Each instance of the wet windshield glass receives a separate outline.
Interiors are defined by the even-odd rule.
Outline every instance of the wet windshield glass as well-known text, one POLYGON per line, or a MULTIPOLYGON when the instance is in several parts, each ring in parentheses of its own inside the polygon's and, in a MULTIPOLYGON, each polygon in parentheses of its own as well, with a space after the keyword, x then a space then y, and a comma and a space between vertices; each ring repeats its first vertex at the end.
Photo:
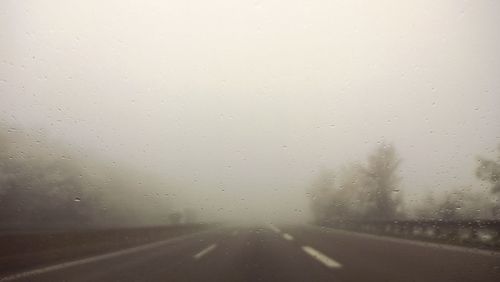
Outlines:
POLYGON ((500 7, 499 1, 328 1, 226 0, 204 1, 4 1, 0 2, 0 281, 500 281, 500 7))

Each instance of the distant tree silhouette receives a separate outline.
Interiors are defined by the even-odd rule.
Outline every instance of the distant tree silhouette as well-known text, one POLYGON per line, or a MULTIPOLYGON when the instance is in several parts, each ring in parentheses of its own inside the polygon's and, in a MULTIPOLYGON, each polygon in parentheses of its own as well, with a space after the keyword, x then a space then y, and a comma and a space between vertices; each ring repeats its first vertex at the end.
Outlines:
MULTIPOLYGON (((481 180, 489 182, 491 186, 491 192, 499 197, 500 195, 500 143, 497 148, 498 152, 497 161, 480 157, 478 159, 479 164, 476 170, 476 176, 481 180)), ((500 205, 497 201, 497 203, 492 209, 493 216, 496 217, 500 214, 500 205)))
POLYGON ((497 161, 480 157, 478 159, 479 164, 476 170, 476 176, 483 181, 487 181, 491 183, 491 189, 492 193, 500 193, 500 144, 498 147, 498 152, 497 161))
POLYGON ((309 190, 308 194, 310 202, 311 209, 315 222, 321 224, 326 224, 331 218, 332 190, 335 184, 335 174, 331 171, 326 170, 322 170, 318 176, 309 190))
POLYGON ((181 223, 182 218, 182 214, 179 212, 172 212, 171 214, 170 212, 169 218, 170 224, 175 225, 177 225, 181 223))
POLYGON ((326 224, 331 221, 350 219, 378 219, 383 220, 403 217, 402 195, 399 191, 399 178, 396 172, 401 162, 393 145, 381 144, 369 157, 366 165, 354 164, 343 168, 340 175, 340 185, 335 186, 335 174, 331 171, 324 170, 318 176, 309 190, 310 204, 315 221, 320 224, 326 224))
POLYGON ((9 131, 0 122, 0 228, 33 227, 79 227, 83 225, 122 225, 163 224, 170 211, 170 201, 159 196, 159 191, 165 192, 165 183, 141 172, 120 167, 110 167, 91 158, 84 158, 65 149, 64 144, 55 144, 43 138, 34 139, 21 130, 9 131), (158 192, 152 193, 153 188, 158 192))
POLYGON ((400 179, 397 174, 397 170, 401 162, 393 145, 383 143, 376 149, 374 153, 369 156, 367 165, 363 169, 364 176, 363 185, 367 198, 365 203, 367 206, 366 217, 377 219, 392 219, 401 215, 402 201, 402 197, 398 186, 400 179))
POLYGON ((27 225, 32 224, 70 224, 77 225, 88 222, 94 217, 96 200, 93 196, 87 194, 85 190, 86 185, 81 175, 80 169, 75 162, 69 159, 62 159, 54 155, 53 156, 32 154, 24 151, 16 146, 11 146, 13 142, 3 134, 0 135, 0 223, 5 224, 27 225))

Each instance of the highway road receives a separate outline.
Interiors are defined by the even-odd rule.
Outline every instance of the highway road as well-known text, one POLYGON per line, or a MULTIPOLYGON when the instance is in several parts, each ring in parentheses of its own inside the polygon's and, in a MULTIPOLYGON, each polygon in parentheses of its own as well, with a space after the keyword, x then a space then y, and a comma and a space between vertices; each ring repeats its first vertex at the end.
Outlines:
POLYGON ((5 277, 0 281, 214 281, 414 281, 500 281, 500 253, 472 249, 355 233, 311 226, 277 226, 269 224, 255 228, 227 226, 215 228, 139 246, 31 270, 5 277))

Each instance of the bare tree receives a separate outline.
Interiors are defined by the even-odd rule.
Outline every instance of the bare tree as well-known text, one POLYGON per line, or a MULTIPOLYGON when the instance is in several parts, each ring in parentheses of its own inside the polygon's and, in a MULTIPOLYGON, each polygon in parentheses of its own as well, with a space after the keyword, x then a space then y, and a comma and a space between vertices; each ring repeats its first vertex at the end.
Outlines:
POLYGON ((367 203, 368 207, 366 216, 369 218, 380 219, 392 219, 401 215, 402 211, 402 200, 400 191, 398 185, 400 179, 397 174, 397 170, 401 162, 393 145, 383 143, 377 148, 373 154, 369 156, 367 165, 363 170, 365 175, 364 182, 364 187, 367 198, 367 203))
POLYGON ((393 145, 381 144, 370 157, 366 165, 352 164, 341 169, 339 176, 339 185, 335 186, 335 176, 333 172, 325 170, 320 173, 309 191, 311 208, 315 221, 320 224, 327 224, 333 221, 340 220, 365 219, 389 219, 400 218, 403 214, 402 197, 398 187, 399 179, 397 172, 400 162, 393 145))
POLYGON ((333 171, 323 170, 318 176, 309 190, 308 195, 310 198, 310 204, 314 219, 316 223, 321 224, 326 224, 331 218, 331 206, 332 192, 334 188, 335 182, 335 175, 333 171))
POLYGON ((362 166, 358 164, 351 164, 340 169, 339 178, 339 186, 334 191, 332 198, 332 212, 338 219, 347 219, 364 218, 366 211, 366 207, 365 203, 366 198, 362 191, 362 185, 364 177, 362 166))
POLYGON ((487 159, 480 157, 478 159, 479 164, 476 170, 476 176, 481 180, 490 182, 492 186, 490 191, 493 193, 500 193, 500 144, 498 147, 498 155, 496 160, 487 159))
MULTIPOLYGON (((489 182, 491 185, 491 191, 493 194, 497 194, 497 198, 500 193, 500 143, 497 148, 498 152, 497 161, 480 157, 478 159, 479 164, 476 170, 476 176, 481 180, 489 182)), ((493 217, 497 217, 500 213, 500 206, 497 202, 491 210, 493 217)))

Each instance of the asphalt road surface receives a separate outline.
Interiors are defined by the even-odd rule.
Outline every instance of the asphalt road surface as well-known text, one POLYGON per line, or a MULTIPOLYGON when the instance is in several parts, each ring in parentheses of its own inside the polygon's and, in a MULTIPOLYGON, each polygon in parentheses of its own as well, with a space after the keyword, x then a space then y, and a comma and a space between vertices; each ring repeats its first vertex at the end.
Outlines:
POLYGON ((23 272, 3 278, 2 281, 202 281, 406 281, 500 281, 500 253, 376 236, 309 226, 280 226, 269 225, 255 228, 233 227, 221 227, 122 250, 23 272))

